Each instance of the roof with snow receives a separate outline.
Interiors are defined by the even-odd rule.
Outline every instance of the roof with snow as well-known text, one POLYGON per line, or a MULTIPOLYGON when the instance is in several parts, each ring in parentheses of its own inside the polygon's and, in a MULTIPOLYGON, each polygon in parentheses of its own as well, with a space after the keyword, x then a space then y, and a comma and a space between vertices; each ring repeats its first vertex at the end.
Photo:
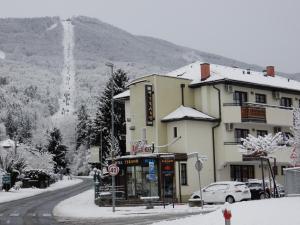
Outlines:
POLYGON ((201 120, 210 121, 214 121, 217 119, 204 113, 192 108, 183 106, 182 105, 174 111, 169 114, 162 119, 162 122, 168 122, 180 120, 201 120))
POLYGON ((129 98, 130 96, 130 90, 125 90, 127 91, 122 92, 117 95, 116 95, 112 98, 116 99, 120 99, 129 98))
POLYGON ((276 74, 274 77, 266 76, 264 72, 254 71, 251 70, 249 75, 246 69, 237 68, 213 64, 210 64, 210 77, 203 81, 201 81, 201 72, 200 66, 203 62, 198 61, 173 71, 166 75, 171 76, 185 78, 192 80, 191 85, 193 86, 215 82, 224 81, 240 82, 243 83, 263 86, 275 88, 287 89, 296 91, 300 91, 300 82, 287 78, 280 76, 276 74))

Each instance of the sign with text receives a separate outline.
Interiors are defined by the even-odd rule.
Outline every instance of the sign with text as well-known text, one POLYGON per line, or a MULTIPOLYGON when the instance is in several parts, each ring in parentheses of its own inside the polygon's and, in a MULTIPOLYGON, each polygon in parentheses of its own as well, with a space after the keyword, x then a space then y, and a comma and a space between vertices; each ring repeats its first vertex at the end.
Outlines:
POLYGON ((154 118, 153 113, 153 94, 152 85, 145 85, 145 102, 146 118, 146 125, 149 126, 153 126, 153 122, 154 118))
POLYGON ((175 174, 174 173, 174 162, 175 162, 174 158, 162 158, 161 161, 161 170, 162 174, 169 175, 175 174))
POLYGON ((135 155, 137 153, 152 153, 152 147, 153 149, 152 145, 148 145, 146 141, 142 140, 140 141, 138 141, 132 144, 132 147, 131 154, 135 155))

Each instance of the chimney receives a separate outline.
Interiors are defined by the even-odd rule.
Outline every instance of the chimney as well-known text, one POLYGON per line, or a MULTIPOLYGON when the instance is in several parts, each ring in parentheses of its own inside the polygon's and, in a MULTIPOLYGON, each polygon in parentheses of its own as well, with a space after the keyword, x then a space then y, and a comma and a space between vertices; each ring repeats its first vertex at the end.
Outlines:
POLYGON ((275 75, 275 70, 274 66, 267 66, 266 68, 267 76, 269 76, 274 77, 275 75))
POLYGON ((210 64, 208 63, 204 63, 200 65, 201 67, 201 81, 203 81, 210 77, 210 64))

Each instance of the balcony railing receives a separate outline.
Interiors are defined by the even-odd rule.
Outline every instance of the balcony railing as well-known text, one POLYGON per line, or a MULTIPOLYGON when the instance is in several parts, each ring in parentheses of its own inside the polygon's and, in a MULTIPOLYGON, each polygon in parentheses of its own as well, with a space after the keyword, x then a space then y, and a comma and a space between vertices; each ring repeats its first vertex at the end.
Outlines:
POLYGON ((244 122, 257 122, 266 123, 266 110, 265 108, 249 106, 241 106, 241 121, 244 122))
POLYGON ((261 103, 247 102, 240 103, 236 102, 232 102, 234 103, 223 103, 223 106, 249 106, 265 108, 265 107, 268 108, 276 108, 290 110, 294 109, 292 107, 288 107, 276 105, 270 105, 261 103))

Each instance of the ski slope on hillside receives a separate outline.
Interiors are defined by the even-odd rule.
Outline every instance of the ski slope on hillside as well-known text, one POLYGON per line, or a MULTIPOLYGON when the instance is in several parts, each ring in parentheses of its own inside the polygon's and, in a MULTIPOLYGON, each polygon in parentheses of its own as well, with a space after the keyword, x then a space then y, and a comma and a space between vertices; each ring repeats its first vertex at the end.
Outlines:
POLYGON ((62 83, 60 89, 60 93, 61 93, 59 101, 59 110, 53 117, 54 123, 59 124, 63 121, 65 121, 66 117, 72 116, 74 112, 74 101, 75 79, 75 66, 73 54, 74 42, 74 37, 73 26, 71 20, 63 20, 62 23, 64 30, 63 49, 64 47, 64 64, 63 69, 61 74, 62 76, 62 83))

